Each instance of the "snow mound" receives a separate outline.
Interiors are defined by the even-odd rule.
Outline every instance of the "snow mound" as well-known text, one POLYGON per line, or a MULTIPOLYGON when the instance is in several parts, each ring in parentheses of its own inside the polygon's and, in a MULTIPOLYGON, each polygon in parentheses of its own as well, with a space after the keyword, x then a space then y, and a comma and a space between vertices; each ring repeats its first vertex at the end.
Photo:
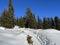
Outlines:
POLYGON ((0 30, 0 45, 28 45, 28 42, 27 42, 27 35, 29 35, 32 36, 32 39, 35 42, 33 43, 34 45, 41 45, 37 38, 37 40, 35 34, 29 31, 26 30, 23 30, 23 29, 22 30, 20 29, 19 30, 15 30, 15 31, 13 29, 12 30, 8 30, 6 29, 6 30, 0 30), (12 31, 13 30, 13 31, 12 31))
POLYGON ((5 28, 4 27, 0 27, 0 30, 5 30, 5 28))
POLYGON ((54 29, 48 29, 44 30, 40 29, 36 29, 24 28, 20 28, 17 26, 16 25, 13 29, 9 29, 2 27, 0 27, 0 45, 29 45, 27 41, 27 37, 28 35, 32 36, 33 45, 60 45, 60 31, 58 31, 54 29))

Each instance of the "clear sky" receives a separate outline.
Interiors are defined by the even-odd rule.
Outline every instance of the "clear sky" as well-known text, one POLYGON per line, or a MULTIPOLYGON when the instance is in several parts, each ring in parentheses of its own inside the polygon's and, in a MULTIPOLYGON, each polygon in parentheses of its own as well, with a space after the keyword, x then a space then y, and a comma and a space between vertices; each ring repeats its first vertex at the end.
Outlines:
MULTIPOLYGON (((24 16, 26 12, 26 10, 29 6, 30 8, 35 15, 36 17, 40 16, 40 18, 47 17, 51 17, 58 16, 60 19, 60 0, 13 0, 13 4, 15 11, 15 17, 17 17, 24 16)), ((0 13, 5 9, 3 8, 8 8, 8 0, 0 0, 0 13)))

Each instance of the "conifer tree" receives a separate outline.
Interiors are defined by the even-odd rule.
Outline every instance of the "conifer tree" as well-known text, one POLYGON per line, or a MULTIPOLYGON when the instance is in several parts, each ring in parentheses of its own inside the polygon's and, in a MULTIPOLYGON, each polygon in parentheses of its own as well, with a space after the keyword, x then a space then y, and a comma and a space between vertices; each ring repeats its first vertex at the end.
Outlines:
POLYGON ((56 15, 55 17, 55 25, 56 29, 60 30, 60 20, 56 15))
POLYGON ((38 15, 38 17, 37 28, 38 29, 43 29, 43 26, 42 21, 39 17, 38 15))
POLYGON ((9 0, 9 12, 12 17, 14 17, 14 8, 13 7, 12 0, 9 0))
POLYGON ((52 24, 51 23, 51 18, 47 18, 48 23, 49 27, 50 29, 52 24))
POLYGON ((18 26, 23 27, 25 27, 23 17, 20 17, 18 21, 18 26))
POLYGON ((47 17, 48 21, 49 28, 55 28, 55 26, 53 18, 51 17, 52 18, 48 18, 47 17))
POLYGON ((51 28, 55 29, 55 23, 52 17, 51 19, 51 28))
POLYGON ((1 25, 1 15, 0 17, 0 27, 1 25))
POLYGON ((12 28, 13 27, 11 23, 12 23, 12 20, 10 18, 10 14, 8 10, 6 9, 5 8, 2 14, 1 20, 2 22, 2 26, 8 28, 12 28))
POLYGON ((13 28, 15 24, 14 12, 13 3, 12 5, 12 0, 9 0, 9 9, 8 10, 10 14, 10 18, 11 22, 10 24, 11 24, 13 28))
POLYGON ((13 5, 12 4, 12 0, 9 0, 9 9, 4 9, 3 14, 2 12, 2 17, 1 22, 2 20, 2 26, 6 27, 7 28, 13 28, 15 24, 14 11, 13 5))
POLYGON ((18 18, 13 19, 15 20, 15 25, 19 26, 18 25, 18 18))
POLYGON ((49 28, 48 19, 44 17, 43 22, 43 27, 44 29, 48 29, 49 28))
POLYGON ((24 27, 26 27, 26 16, 24 16, 23 19, 24 23, 24 27))
POLYGON ((36 20, 34 15, 31 11, 30 8, 27 8, 26 17, 26 25, 24 25, 28 28, 36 28, 36 20))
POLYGON ((19 18, 17 16, 16 23, 17 27, 19 24, 19 18))

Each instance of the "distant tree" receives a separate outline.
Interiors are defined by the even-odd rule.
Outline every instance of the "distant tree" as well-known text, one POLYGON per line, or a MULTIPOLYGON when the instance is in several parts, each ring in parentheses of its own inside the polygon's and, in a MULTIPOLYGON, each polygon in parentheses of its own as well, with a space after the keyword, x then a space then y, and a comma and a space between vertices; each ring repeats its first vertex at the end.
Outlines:
POLYGON ((44 29, 48 29, 49 28, 48 19, 44 17, 43 22, 43 27, 44 29))
POLYGON ((52 17, 51 19, 51 28, 55 29, 55 23, 52 17))
POLYGON ((39 17, 38 15, 38 17, 37 28, 38 29, 43 29, 43 26, 42 21, 39 17))
POLYGON ((48 23, 50 29, 52 24, 51 22, 51 18, 47 18, 47 21, 48 23))
POLYGON ((30 8, 27 8, 26 17, 26 23, 25 27, 28 28, 36 28, 36 20, 34 15, 31 11, 30 8))
POLYGON ((25 26, 26 24, 26 20, 27 22, 26 17, 25 15, 23 18, 24 23, 24 27, 27 27, 25 26))
POLYGON ((18 21, 18 26, 23 27, 25 27, 23 17, 20 17, 18 21))
POLYGON ((55 25, 56 29, 60 30, 60 20, 56 15, 55 17, 55 25))
POLYGON ((0 17, 0 27, 1 25, 1 15, 0 17))
POLYGON ((54 22, 53 18, 48 18, 49 29, 50 28, 56 28, 54 26, 54 22))
POLYGON ((19 26, 18 25, 18 19, 19 21, 18 17, 14 19, 15 21, 15 25, 19 26))
POLYGON ((37 24, 36 19, 34 14, 33 13, 34 19, 33 17, 34 21, 33 20, 34 24, 34 29, 38 28, 37 27, 37 24))

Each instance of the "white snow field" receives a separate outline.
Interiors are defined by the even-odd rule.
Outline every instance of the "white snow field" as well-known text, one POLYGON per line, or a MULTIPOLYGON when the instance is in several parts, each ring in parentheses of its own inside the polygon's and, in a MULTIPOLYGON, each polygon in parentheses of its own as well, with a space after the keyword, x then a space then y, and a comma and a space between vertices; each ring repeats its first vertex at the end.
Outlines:
POLYGON ((24 28, 20 28, 17 26, 16 25, 13 29, 9 29, 2 27, 0 27, 0 45, 29 45, 27 41, 27 35, 28 35, 32 36, 33 44, 34 45, 60 45, 60 31, 58 31, 54 29, 45 29, 47 30, 39 29, 34 29, 24 28))

